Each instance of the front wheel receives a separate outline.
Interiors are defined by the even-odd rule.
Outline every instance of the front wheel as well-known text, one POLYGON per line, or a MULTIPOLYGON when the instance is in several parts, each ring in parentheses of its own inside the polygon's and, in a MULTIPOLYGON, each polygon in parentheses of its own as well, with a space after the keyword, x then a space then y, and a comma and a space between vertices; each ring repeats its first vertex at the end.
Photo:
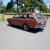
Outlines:
POLYGON ((29 26, 25 25, 23 27, 25 31, 28 31, 28 27, 29 26))

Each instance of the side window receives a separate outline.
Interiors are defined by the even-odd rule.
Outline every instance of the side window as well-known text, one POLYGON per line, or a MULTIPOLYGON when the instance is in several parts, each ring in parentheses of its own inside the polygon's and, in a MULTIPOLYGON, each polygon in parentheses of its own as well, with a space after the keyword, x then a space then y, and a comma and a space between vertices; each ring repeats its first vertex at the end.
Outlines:
POLYGON ((26 17, 26 15, 20 15, 20 19, 21 18, 25 19, 26 17))
POLYGON ((31 15, 30 13, 29 18, 33 19, 31 18, 34 18, 32 14, 31 15))
POLYGON ((27 18, 27 15, 25 13, 24 18, 27 18))
POLYGON ((15 15, 14 18, 19 18, 20 16, 19 15, 15 15))

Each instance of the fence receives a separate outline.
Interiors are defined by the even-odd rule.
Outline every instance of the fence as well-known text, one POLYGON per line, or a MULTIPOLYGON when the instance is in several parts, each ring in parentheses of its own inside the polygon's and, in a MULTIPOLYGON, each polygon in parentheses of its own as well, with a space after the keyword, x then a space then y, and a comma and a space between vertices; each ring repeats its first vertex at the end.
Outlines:
MULTIPOLYGON (((16 14, 14 13, 12 14, 0 14, 0 22, 3 22, 7 20, 7 18, 11 18, 16 14)), ((50 13, 40 13, 46 16, 48 18, 50 18, 50 13)))
POLYGON ((49 18, 50 18, 50 13, 40 13, 42 14, 49 18))
POLYGON ((15 15, 4 14, 0 14, 0 23, 6 21, 8 17, 9 18, 11 18, 15 15))

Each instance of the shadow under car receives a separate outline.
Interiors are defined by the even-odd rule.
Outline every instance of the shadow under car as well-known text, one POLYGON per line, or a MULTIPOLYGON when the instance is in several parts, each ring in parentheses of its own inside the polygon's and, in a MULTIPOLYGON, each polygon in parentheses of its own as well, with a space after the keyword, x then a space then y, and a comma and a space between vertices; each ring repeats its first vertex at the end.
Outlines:
MULTIPOLYGON (((26 32, 34 33, 43 32, 44 29, 38 28, 34 29, 28 28, 30 29, 26 32)), ((8 26, 19 29, 19 30, 23 30, 24 32, 24 29, 22 27, 13 25, 8 25, 8 26)))

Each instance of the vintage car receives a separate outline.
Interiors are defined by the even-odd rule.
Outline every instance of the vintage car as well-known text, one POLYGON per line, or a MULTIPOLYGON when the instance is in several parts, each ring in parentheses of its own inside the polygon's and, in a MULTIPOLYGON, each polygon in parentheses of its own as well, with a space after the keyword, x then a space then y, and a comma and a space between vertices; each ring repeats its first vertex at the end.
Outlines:
POLYGON ((7 19, 8 23, 8 24, 13 25, 24 27, 23 28, 26 32, 29 28, 33 28, 31 29, 36 28, 42 28, 42 29, 46 26, 46 22, 47 20, 46 19, 42 14, 38 13, 28 13, 24 14, 18 14, 14 16, 12 17, 14 18, 9 18, 7 19))

